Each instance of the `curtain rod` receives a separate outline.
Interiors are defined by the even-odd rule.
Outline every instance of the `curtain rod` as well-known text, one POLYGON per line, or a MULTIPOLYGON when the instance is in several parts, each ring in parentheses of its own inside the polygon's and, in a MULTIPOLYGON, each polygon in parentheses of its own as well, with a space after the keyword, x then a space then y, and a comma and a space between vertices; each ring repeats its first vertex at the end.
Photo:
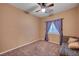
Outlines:
POLYGON ((63 20, 65 18, 58 18, 56 19, 55 19, 47 21, 45 22, 49 22, 54 21, 59 19, 63 20))

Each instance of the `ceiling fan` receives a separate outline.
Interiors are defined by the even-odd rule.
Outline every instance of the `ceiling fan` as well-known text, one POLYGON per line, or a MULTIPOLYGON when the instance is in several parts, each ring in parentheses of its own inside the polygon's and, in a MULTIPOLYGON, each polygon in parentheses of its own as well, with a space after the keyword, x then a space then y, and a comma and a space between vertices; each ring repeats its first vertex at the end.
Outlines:
POLYGON ((40 7, 41 9, 35 11, 35 12, 39 12, 40 11, 46 13, 50 7, 53 7, 55 5, 52 3, 37 3, 40 7))

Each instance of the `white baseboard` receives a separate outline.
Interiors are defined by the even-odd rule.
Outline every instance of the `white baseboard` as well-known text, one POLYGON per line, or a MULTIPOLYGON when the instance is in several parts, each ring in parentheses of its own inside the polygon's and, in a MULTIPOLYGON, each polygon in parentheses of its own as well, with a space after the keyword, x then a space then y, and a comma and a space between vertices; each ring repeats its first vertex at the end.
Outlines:
POLYGON ((0 52, 0 54, 3 54, 13 50, 24 46, 32 43, 37 41, 39 40, 34 40, 34 41, 27 43, 21 45, 14 48, 12 48, 3 52, 0 52))

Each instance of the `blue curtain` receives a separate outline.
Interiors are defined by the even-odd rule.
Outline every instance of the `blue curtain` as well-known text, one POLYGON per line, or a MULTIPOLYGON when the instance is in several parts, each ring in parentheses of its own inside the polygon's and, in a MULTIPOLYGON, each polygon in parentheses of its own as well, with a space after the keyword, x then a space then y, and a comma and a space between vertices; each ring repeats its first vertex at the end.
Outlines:
POLYGON ((58 20, 50 21, 46 22, 46 30, 45 37, 45 41, 48 41, 48 32, 52 23, 53 22, 60 35, 60 44, 61 46, 63 41, 63 37, 62 26, 61 28, 62 24, 62 19, 56 19, 58 20))
POLYGON ((50 26, 52 23, 52 21, 48 21, 47 23, 46 21, 46 30, 45 37, 45 41, 48 41, 48 33, 50 26))
POLYGON ((60 34, 60 45, 62 45, 63 41, 63 37, 62 26, 62 19, 58 19, 54 21, 54 24, 60 34))
POLYGON ((60 19, 58 19, 54 21, 54 24, 59 33, 61 34, 61 24, 62 20, 60 19))

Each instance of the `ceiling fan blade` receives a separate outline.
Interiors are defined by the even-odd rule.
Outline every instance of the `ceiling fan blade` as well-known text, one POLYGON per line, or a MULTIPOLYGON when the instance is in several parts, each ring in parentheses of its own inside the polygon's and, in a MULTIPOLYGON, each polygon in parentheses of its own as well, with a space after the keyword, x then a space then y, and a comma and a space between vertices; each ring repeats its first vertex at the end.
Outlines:
POLYGON ((36 3, 39 5, 41 5, 41 3, 36 3))
POLYGON ((41 6, 42 6, 42 3, 36 3, 41 6))
POLYGON ((41 10, 38 10, 34 12, 39 12, 41 10))
POLYGON ((49 5, 46 7, 51 7, 55 5, 53 3, 49 5))
POLYGON ((43 5, 45 8, 46 4, 47 3, 42 3, 42 7, 43 5))
POLYGON ((42 8, 46 7, 46 3, 36 3, 42 7, 40 8, 42 8))

